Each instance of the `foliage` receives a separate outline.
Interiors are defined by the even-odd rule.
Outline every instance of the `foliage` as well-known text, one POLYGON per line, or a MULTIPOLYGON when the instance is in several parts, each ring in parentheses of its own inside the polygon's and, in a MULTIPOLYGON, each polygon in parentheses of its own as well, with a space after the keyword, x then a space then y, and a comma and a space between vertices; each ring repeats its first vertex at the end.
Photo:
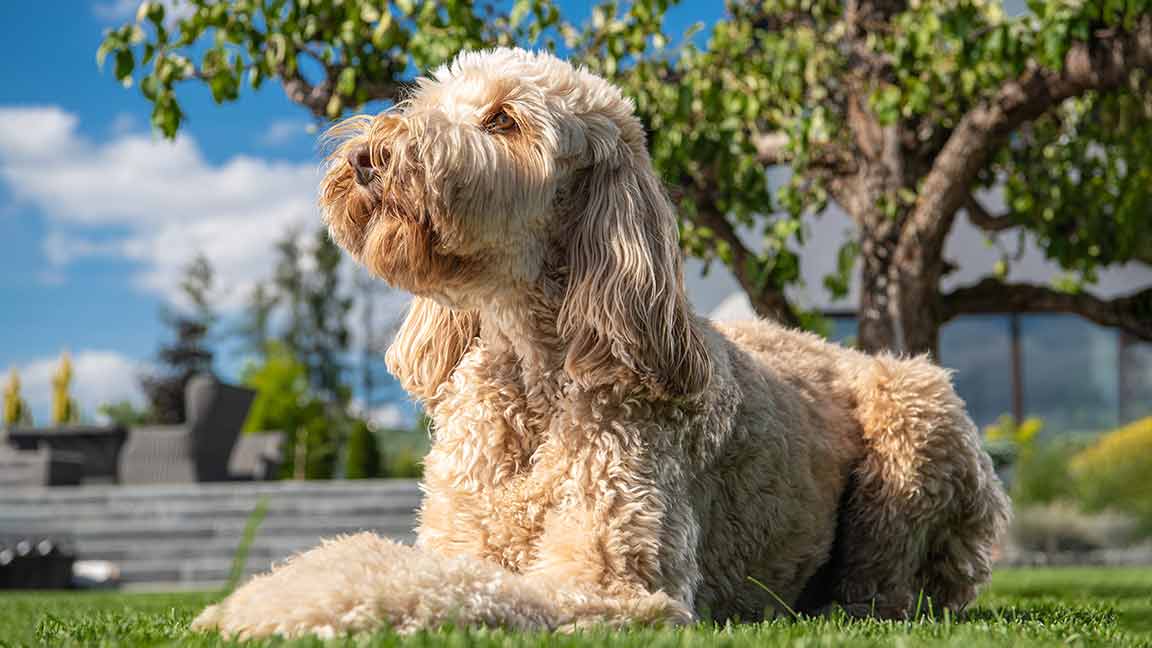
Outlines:
POLYGON ((358 106, 391 93, 412 67, 422 70, 443 62, 459 50, 519 41, 527 34, 538 35, 543 26, 555 21, 558 13, 548 2, 517 0, 508 14, 497 15, 487 3, 477 6, 462 0, 443 1, 407 0, 391 3, 330 0, 250 0, 229 3, 189 0, 187 13, 170 22, 164 2, 142 2, 135 22, 108 31, 96 54, 99 65, 111 59, 115 77, 128 87, 137 81, 141 92, 153 105, 153 127, 172 138, 185 118, 175 90, 187 80, 206 83, 217 103, 236 100, 247 85, 256 91, 268 80, 279 80, 292 98, 320 117, 337 118, 347 107, 358 106), (536 20, 522 24, 530 12, 536 20))
MULTIPOLYGON (((939 613, 909 622, 852 621, 836 615, 794 621, 783 619, 763 623, 727 626, 703 624, 681 628, 586 628, 570 633, 544 634, 470 628, 450 628, 404 636, 387 631, 326 643, 315 639, 242 642, 244 646, 291 646, 352 645, 369 647, 430 646, 524 647, 546 645, 558 648, 673 646, 688 648, 720 645, 734 648, 792 646, 1017 646, 1025 648, 1056 645, 1138 647, 1152 642, 1152 609, 1148 597, 1149 568, 1003 569, 994 574, 992 583, 963 618, 942 619, 939 613)), ((85 645, 147 646, 176 645, 198 648, 239 645, 212 633, 190 633, 188 623, 215 596, 202 593, 162 594, 128 593, 20 593, 5 596, 0 611, 0 635, 14 645, 80 646, 85 645)))
POLYGON ((300 232, 289 230, 276 244, 278 258, 271 283, 259 286, 251 296, 247 328, 249 335, 265 340, 280 340, 306 367, 309 384, 326 402, 345 407, 351 395, 351 390, 346 381, 343 357, 349 350, 348 318, 353 302, 345 287, 342 272, 343 255, 324 229, 320 227, 313 233, 311 245, 302 246, 300 232), (284 316, 284 328, 278 333, 270 332, 269 322, 279 307, 284 316))
POLYGON ((378 446, 375 433, 367 423, 361 420, 352 421, 350 434, 345 445, 345 465, 344 478, 349 479, 370 479, 384 476, 380 450, 378 446))
POLYGON ((420 479, 423 475, 423 455, 410 448, 402 448, 387 454, 386 476, 390 478, 403 479, 420 479))
MULTIPOLYGON (((1009 18, 995 0, 939 0, 849 5, 833 0, 729 1, 727 14, 705 36, 668 34, 662 22, 671 0, 605 1, 594 6, 587 25, 566 23, 551 0, 516 0, 502 10, 457 0, 410 0, 392 3, 326 0, 217 2, 191 0, 189 13, 170 21, 161 2, 144 3, 136 21, 107 32, 97 60, 112 59, 116 78, 139 89, 152 104, 155 127, 171 138, 183 119, 177 88, 188 81, 206 83, 217 102, 237 100, 245 80, 254 88, 274 78, 289 98, 318 117, 333 118, 371 102, 395 102, 412 70, 427 70, 462 49, 513 43, 550 47, 562 35, 571 56, 618 83, 633 98, 651 136, 652 159, 665 179, 677 187, 684 249, 696 256, 728 265, 759 313, 799 324, 810 320, 784 296, 784 287, 800 281, 800 250, 811 220, 833 203, 851 215, 859 234, 839 252, 836 270, 823 282, 832 295, 843 296, 851 273, 860 272, 863 347, 932 350, 940 324, 959 314, 1003 309, 1068 311, 1152 339, 1152 293, 1102 309, 1093 299, 1051 298, 1090 284, 1101 266, 1152 259, 1152 220, 1144 218, 1152 201, 1148 161, 1152 131, 1149 97, 1149 0, 1031 2, 1029 13, 1009 18), (939 289, 944 273, 943 242, 962 208, 994 237, 1011 230, 1030 237, 1067 272, 1053 288, 992 284, 983 286, 1008 300, 939 289), (1007 213, 989 216, 974 197, 978 190, 1003 185, 1007 213), (788 164, 792 173, 774 196, 764 175, 767 167, 788 164)), ((1014 257, 1007 252, 988 277, 1003 280, 1014 257)))
POLYGON ((1152 533, 1152 456, 1152 416, 1132 423, 1100 437, 1093 445, 1076 454, 1071 460, 1070 466, 1082 502, 1090 510, 1098 511, 1108 509, 1123 511, 1139 519, 1145 532, 1152 533))
POLYGON ((245 432, 277 430, 285 433, 283 476, 312 479, 326 479, 333 475, 336 452, 325 404, 310 392, 305 365, 283 344, 274 342, 269 345, 262 360, 248 364, 242 374, 242 382, 257 392, 244 429, 245 432))
POLYGON ((153 420, 153 414, 146 409, 139 408, 127 399, 101 405, 98 412, 114 424, 129 427, 147 424, 153 420))
POLYGON ((70 387, 73 373, 70 355, 66 350, 61 356, 59 365, 52 378, 53 395, 52 406, 52 420, 55 425, 61 425, 78 422, 79 418, 79 412, 75 401, 70 394, 70 387))
POLYGON ((1014 503, 1021 505, 1046 504, 1064 500, 1074 500, 1077 494, 1076 485, 1069 472, 1069 460, 1080 447, 1073 439, 1054 439, 1046 442, 1037 444, 1020 454, 1014 467, 1010 490, 1014 503))
POLYGON ((996 423, 985 427, 985 438, 991 443, 1010 443, 1018 447, 1028 447, 1032 446, 1036 438, 1043 428, 1043 420, 1035 417, 1030 417, 1017 424, 1014 417, 1006 414, 1001 416, 996 423))
POLYGON ((157 354, 159 365, 155 372, 141 377, 141 386, 145 394, 152 423, 177 424, 186 421, 185 386, 192 376, 204 372, 211 372, 215 353, 209 347, 210 335, 217 317, 213 303, 215 296, 215 284, 213 268, 205 256, 199 255, 185 267, 181 285, 181 294, 189 303, 188 309, 162 312, 162 318, 171 330, 174 340, 161 346, 157 354))
POLYGON ((27 405, 20 393, 21 388, 20 379, 17 371, 14 367, 10 372, 4 389, 3 422, 5 427, 20 425, 32 425, 32 417, 27 405))
POLYGON ((1067 439, 1040 440, 1039 436, 1044 427, 1043 420, 1033 417, 1017 423, 1014 417, 1006 414, 1000 417, 996 423, 985 427, 984 433, 985 445, 1000 468, 1009 474, 1008 484, 1013 500, 1017 505, 1026 506, 1048 504, 1074 497, 1074 485, 1068 473, 1068 460, 1077 448, 1075 442, 1067 439))

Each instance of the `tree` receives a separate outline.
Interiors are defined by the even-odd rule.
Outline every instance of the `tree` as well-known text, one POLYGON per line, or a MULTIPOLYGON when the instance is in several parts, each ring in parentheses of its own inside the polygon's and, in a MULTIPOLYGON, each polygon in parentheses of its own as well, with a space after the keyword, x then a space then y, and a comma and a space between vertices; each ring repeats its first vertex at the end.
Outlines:
POLYGON ((262 357, 266 352, 267 347, 272 339, 272 318, 278 303, 278 299, 274 291, 264 282, 259 282, 252 289, 246 301, 245 313, 236 333, 243 343, 246 351, 257 357, 262 357))
POLYGON ((286 345, 273 341, 265 349, 265 354, 259 362, 252 362, 243 370, 242 382, 257 392, 244 428, 245 432, 276 430, 284 432, 287 440, 284 455, 283 476, 301 479, 324 479, 332 477, 335 467, 336 452, 332 427, 329 423, 325 403, 316 398, 310 389, 306 366, 286 345))
POLYGON ((141 378, 141 385, 146 397, 151 418, 156 423, 175 424, 184 422, 186 417, 185 386, 195 374, 212 371, 214 352, 209 348, 210 334, 217 317, 213 304, 215 292, 213 271, 210 262, 202 255, 198 255, 186 268, 181 284, 181 292, 190 305, 185 309, 163 311, 162 317, 173 333, 174 340, 161 346, 157 354, 159 365, 156 371, 141 378))
POLYGON ((5 386, 4 393, 3 423, 5 427, 20 425, 32 425, 31 414, 27 405, 21 395, 21 385, 19 375, 16 369, 12 368, 9 373, 8 381, 5 386))
POLYGON ((348 353, 350 338, 347 323, 353 300, 346 294, 342 272, 343 255, 324 229, 319 227, 314 234, 311 246, 300 245, 301 234, 297 229, 289 230, 276 244, 278 258, 270 288, 258 288, 251 301, 248 329, 260 330, 259 335, 268 340, 268 323, 277 307, 283 309, 283 330, 277 337, 293 355, 304 363, 310 386, 328 402, 342 406, 346 405, 351 393, 345 378, 344 356, 348 353), (304 261, 306 254, 312 258, 306 269, 304 261))
POLYGON ((1152 69, 1152 4, 1145 2, 1032 2, 1030 14, 1008 19, 995 1, 947 0, 913 3, 896 0, 777 0, 763 3, 729 2, 729 17, 717 24, 705 49, 688 44, 671 57, 641 36, 656 32, 661 2, 634 2, 624 14, 605 12, 581 38, 597 68, 618 78, 638 102, 652 132, 654 159, 666 177, 683 187, 684 246, 694 254, 728 264, 760 314, 798 321, 782 290, 799 276, 794 246, 804 238, 804 220, 835 204, 850 216, 859 233, 840 254, 840 273, 825 280, 829 289, 842 295, 855 259, 860 263, 859 339, 864 348, 935 352, 940 325, 962 314, 1000 312, 1069 312, 1152 340, 1152 287, 1109 301, 1083 291, 1101 266, 1152 260, 1152 190, 1148 136, 1152 129, 1147 76, 1152 69), (1004 264, 979 283, 945 293, 940 280, 955 267, 944 256, 944 243, 960 211, 992 236, 1024 231, 1071 276, 1059 286, 1008 284, 1004 264), (763 187, 763 169, 778 165, 790 166, 791 178, 772 202, 763 187), (1007 212, 988 214, 980 194, 996 187, 1003 191, 1007 212), (761 250, 747 244, 745 231, 759 229, 765 242, 761 250), (622 72, 613 72, 631 58, 635 62, 622 72))
POLYGON ((321 1, 218 3, 195 0, 171 38, 160 5, 146 2, 139 21, 108 33, 99 55, 115 57, 117 79, 131 80, 137 59, 150 67, 138 85, 154 105, 153 123, 171 137, 183 117, 175 95, 178 84, 203 80, 220 102, 238 98, 242 74, 255 86, 276 77, 290 98, 318 117, 335 117, 352 105, 396 99, 409 68, 426 69, 462 48, 512 43, 551 45, 550 37, 562 33, 575 57, 626 88, 649 129, 654 163, 680 199, 683 247, 693 255, 729 266, 759 314, 793 324, 807 322, 783 290, 800 277, 797 247, 804 239, 806 221, 835 204, 852 218, 858 235, 839 252, 838 272, 824 281, 833 294, 844 294, 852 271, 860 274, 860 344, 868 349, 935 351, 940 325, 965 313, 1067 311, 1152 341, 1152 287, 1108 301, 1086 291, 1099 268, 1129 262, 1152 263, 1149 73, 1152 69, 1152 4, 1147 0, 1030 2, 1030 14, 1008 18, 992 0, 805 0, 731 1, 703 48, 690 37, 675 45, 662 29, 667 0, 602 3, 584 28, 560 23, 556 9, 546 0, 516 1, 507 15, 466 2, 407 1, 379 11, 377 3, 321 1), (1006 259, 983 281, 945 293, 940 281, 952 268, 943 245, 960 212, 993 237, 1015 232, 1032 237, 1069 275, 1054 286, 1007 283, 1006 259), (765 182, 765 170, 782 164, 791 169, 790 181, 774 196, 765 182), (1005 213, 990 214, 980 194, 995 187, 1005 194, 1005 213), (208 48, 198 64, 190 60, 197 43, 208 48))
POLYGON ((75 401, 70 394, 70 388, 73 375, 72 365, 69 352, 65 351, 61 354, 60 363, 52 378, 53 395, 52 408, 52 419, 54 424, 61 425, 78 422, 79 418, 79 412, 75 401))
POLYGON ((365 421, 357 420, 351 427, 346 447, 345 468, 344 476, 348 479, 371 479, 383 476, 383 468, 381 460, 381 454, 374 431, 365 421))
POLYGON ((108 421, 116 425, 128 427, 139 426, 149 424, 153 419, 152 413, 148 410, 137 406, 128 399, 102 404, 98 410, 108 421))

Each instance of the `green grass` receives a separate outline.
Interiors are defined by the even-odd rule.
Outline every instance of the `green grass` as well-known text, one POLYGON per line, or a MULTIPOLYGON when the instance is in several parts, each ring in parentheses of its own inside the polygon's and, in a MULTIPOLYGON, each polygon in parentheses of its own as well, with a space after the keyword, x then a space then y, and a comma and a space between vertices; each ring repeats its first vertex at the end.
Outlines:
MULTIPOLYGON (((256 642, 243 645, 336 646, 574 646, 605 645, 637 647, 708 646, 962 646, 966 648, 985 645, 1017 646, 1080 645, 1152 647, 1152 569, 1073 569, 1007 570, 996 573, 992 586, 963 619, 924 619, 910 623, 856 621, 839 618, 784 620, 746 626, 586 631, 572 635, 520 634, 478 629, 448 629, 402 638, 387 632, 323 644, 319 641, 256 642)), ((186 626, 200 608, 215 597, 211 594, 16 593, 0 595, 0 646, 143 646, 166 645, 199 647, 235 645, 216 636, 190 633, 186 626)))

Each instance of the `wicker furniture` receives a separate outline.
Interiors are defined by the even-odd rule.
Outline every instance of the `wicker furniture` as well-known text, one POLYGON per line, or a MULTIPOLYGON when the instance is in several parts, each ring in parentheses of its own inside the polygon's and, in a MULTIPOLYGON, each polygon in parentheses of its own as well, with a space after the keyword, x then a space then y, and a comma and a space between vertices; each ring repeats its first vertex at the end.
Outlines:
POLYGON ((239 435, 255 395, 250 389, 223 383, 210 375, 202 374, 192 378, 186 387, 187 422, 178 425, 133 427, 130 431, 128 441, 120 457, 120 480, 125 484, 209 482, 232 480, 229 465, 239 435))

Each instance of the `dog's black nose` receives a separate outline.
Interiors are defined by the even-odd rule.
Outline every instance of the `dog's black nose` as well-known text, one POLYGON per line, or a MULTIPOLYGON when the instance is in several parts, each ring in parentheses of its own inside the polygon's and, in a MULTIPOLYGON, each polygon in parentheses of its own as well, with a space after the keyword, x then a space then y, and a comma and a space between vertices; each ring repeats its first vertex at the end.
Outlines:
POLYGON ((348 163, 355 173, 355 178, 357 183, 362 186, 368 185, 375 177, 376 171, 372 163, 370 148, 366 145, 361 145, 350 150, 346 158, 348 163))

